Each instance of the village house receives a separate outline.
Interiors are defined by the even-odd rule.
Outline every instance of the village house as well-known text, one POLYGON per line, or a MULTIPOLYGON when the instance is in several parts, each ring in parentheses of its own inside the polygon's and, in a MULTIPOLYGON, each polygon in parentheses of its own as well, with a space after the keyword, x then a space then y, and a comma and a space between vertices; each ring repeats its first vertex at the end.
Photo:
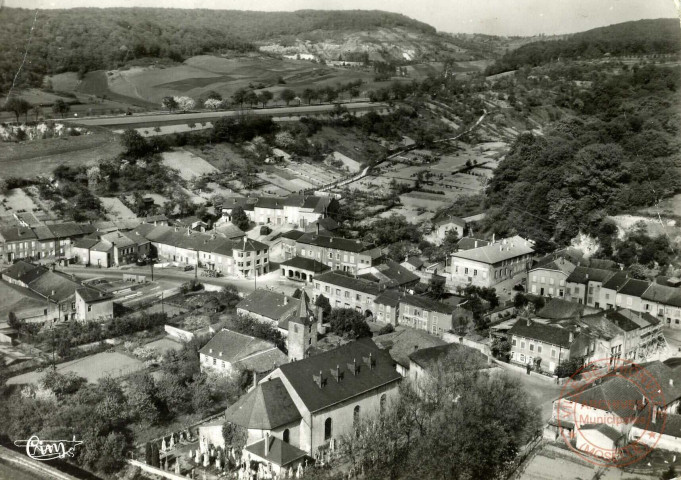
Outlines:
POLYGON ((557 259, 551 259, 534 265, 530 270, 528 276, 528 292, 537 295, 548 297, 564 298, 565 294, 566 282, 569 276, 576 267, 576 266, 566 259, 561 257, 557 259))
POLYGON ((277 244, 281 245, 280 251, 280 256, 287 260, 291 259, 296 257, 296 243, 299 238, 303 236, 306 232, 298 230, 290 230, 283 233, 278 237, 277 241, 272 243, 272 250, 275 250, 277 244))
POLYGON ((375 316, 373 320, 378 323, 387 324, 398 325, 399 317, 399 310, 400 300, 403 294, 397 290, 392 289, 390 290, 385 290, 374 298, 374 310, 375 316))
POLYGON ((534 251, 532 243, 518 236, 503 239, 486 246, 451 253, 451 262, 449 268, 448 283, 461 286, 470 285, 482 287, 490 287, 521 274, 525 274, 531 265, 531 261, 534 251))
POLYGON ((75 294, 76 310, 76 319, 81 322, 109 320, 114 317, 113 306, 113 297, 103 292, 88 287, 76 288, 75 294))
POLYGON ((458 241, 456 246, 458 251, 462 251, 480 248, 481 247, 488 246, 491 242, 486 240, 469 237, 463 237, 458 241))
POLYGON ((76 241, 72 247, 72 252, 77 263, 85 265, 93 265, 106 268, 134 263, 140 258, 147 258, 151 252, 151 242, 142 236, 127 232, 115 231, 100 235, 96 238, 83 238, 76 241))
POLYGON ((517 320, 508 332, 511 348, 510 359, 511 363, 527 366, 553 373, 558 366, 579 354, 574 347, 578 345, 576 341, 577 336, 574 331, 560 326, 548 325, 521 318, 517 320))
MULTIPOLYGON (((565 299, 572 302, 579 303, 598 308, 605 308, 601 298, 601 288, 607 280, 611 278, 616 272, 611 270, 578 266, 570 273, 566 281, 565 299)), ((614 296, 612 300, 604 299, 611 303, 614 299, 614 296)))
POLYGON ((452 216, 445 216, 433 222, 433 229, 428 236, 435 243, 439 245, 443 242, 449 232, 452 231, 456 232, 457 237, 460 238, 464 236, 466 225, 466 221, 458 217, 452 216))
POLYGON ((557 298, 550 298, 540 310, 535 313, 537 318, 556 321, 576 318, 583 315, 599 313, 602 309, 586 306, 588 305, 568 301, 557 298))
MULTIPOLYGON (((333 214, 337 211, 339 205, 337 200, 333 197, 329 196, 293 195, 287 197, 256 197, 254 203, 247 203, 248 209, 244 209, 250 220, 260 225, 281 225, 292 224, 304 229, 309 224, 333 214)), ((223 213, 228 208, 223 205, 223 213)))
POLYGON ((414 256, 407 256, 404 261, 400 265, 405 268, 412 272, 419 272, 423 270, 425 262, 421 258, 414 256))
POLYGON ((434 335, 441 337, 446 332, 452 330, 464 319, 466 325, 472 313, 458 306, 450 305, 423 297, 406 294, 399 299, 399 324, 426 331, 434 335))
POLYGON ((421 277, 398 263, 388 258, 381 258, 373 265, 364 270, 358 277, 376 282, 386 286, 388 288, 395 288, 406 289, 416 286, 420 281, 421 277))
POLYGON ((5 262, 10 263, 17 259, 31 259, 36 257, 39 250, 39 242, 37 237, 31 228, 21 226, 13 227, 0 228, 0 256, 5 262))
POLYGON ((292 458, 314 457, 331 449, 331 442, 335 442, 351 432, 354 425, 361 419, 376 415, 385 410, 392 401, 396 400, 401 376, 396 370, 390 355, 377 347, 370 339, 362 339, 319 354, 282 365, 260 381, 256 387, 225 411, 225 421, 247 428, 247 442, 243 450, 244 460, 257 458, 279 471, 288 465, 292 458))
POLYGON ((649 287, 650 282, 643 280, 629 278, 627 273, 623 272, 617 272, 604 282, 600 292, 600 302, 601 308, 611 309, 612 308, 627 308, 639 312, 644 311, 644 303, 641 297, 649 287))
POLYGON ((411 361, 409 356, 417 351, 428 348, 438 346, 442 346, 448 344, 444 340, 425 331, 403 326, 397 326, 394 332, 373 337, 374 343, 382 349, 388 351, 395 362, 397 371, 405 378, 409 375, 411 361))
POLYGON ((297 312, 299 308, 300 300, 279 292, 264 289, 260 289, 253 292, 247 296, 236 305, 236 311, 238 315, 246 315, 259 321, 276 326, 281 322, 288 319, 291 315, 297 312))
POLYGON ((335 271, 330 271, 315 278, 313 299, 314 303, 319 295, 324 295, 329 301, 333 308, 352 308, 362 313, 368 318, 374 318, 375 310, 374 301, 379 294, 384 290, 383 286, 368 280, 355 278, 335 271))
POLYGON ((76 240, 92 233, 95 228, 91 225, 81 225, 71 222, 61 223, 44 225, 32 227, 37 239, 37 249, 35 258, 40 259, 54 257, 58 258, 63 257, 71 258, 73 254, 71 247, 72 243, 76 240))
POLYGON ((677 287, 673 287, 652 283, 641 296, 644 311, 654 316, 664 322, 667 327, 677 329, 681 329, 681 289, 677 287))
POLYGON ((243 370, 264 374, 271 371, 287 362, 288 357, 271 342, 226 329, 223 329, 215 334, 211 340, 199 351, 200 368, 202 372, 216 371, 227 375, 243 370))
POLYGON ((328 271, 332 268, 314 259, 296 256, 281 263, 280 264, 281 273, 282 277, 294 280, 299 280, 306 283, 312 283, 315 277, 328 271))
POLYGON ((360 274, 373 265, 382 255, 381 250, 373 245, 357 240, 353 240, 330 236, 319 235, 312 233, 307 233, 297 238, 295 251, 292 256, 297 256, 314 259, 325 264, 333 270, 339 270, 353 274, 360 274))

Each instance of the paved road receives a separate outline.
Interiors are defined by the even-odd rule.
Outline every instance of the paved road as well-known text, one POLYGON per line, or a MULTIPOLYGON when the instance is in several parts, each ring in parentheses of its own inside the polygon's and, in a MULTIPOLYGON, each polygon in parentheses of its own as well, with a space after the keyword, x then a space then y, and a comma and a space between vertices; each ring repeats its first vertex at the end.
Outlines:
MULTIPOLYGON (((320 105, 306 105, 286 107, 209 112, 175 113, 138 114, 127 116, 80 118, 70 118, 63 121, 88 126, 103 126, 107 127, 122 126, 145 125, 157 123, 178 124, 194 121, 208 121, 225 117, 235 117, 246 114, 253 115, 267 115, 277 117, 295 115, 305 115, 325 113, 336 108, 335 104, 324 104, 320 105)), ((359 102, 341 104, 349 111, 354 112, 374 110, 381 110, 389 106, 383 103, 359 102)))

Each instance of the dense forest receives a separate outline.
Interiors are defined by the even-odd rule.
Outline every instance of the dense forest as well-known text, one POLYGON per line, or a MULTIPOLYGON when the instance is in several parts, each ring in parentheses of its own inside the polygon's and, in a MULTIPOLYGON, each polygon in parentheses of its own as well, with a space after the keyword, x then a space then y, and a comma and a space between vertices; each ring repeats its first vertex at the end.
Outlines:
MULTIPOLYGON (((269 12, 135 8, 43 10, 38 12, 27 58, 17 84, 40 86, 44 75, 72 71, 83 73, 93 70, 115 68, 135 59, 149 57, 181 61, 191 56, 234 50, 242 52, 255 49, 253 42, 281 36, 294 36, 316 31, 359 31, 385 27, 403 27, 426 34, 436 33, 433 27, 399 14, 377 11, 323 11, 269 12)), ((22 9, 1 9, 0 14, 0 43, 4 52, 0 59, 0 92, 8 89, 23 57, 35 15, 34 11, 22 9)))
POLYGON ((507 53, 487 69, 487 74, 491 75, 514 70, 526 66, 534 67, 560 59, 587 59, 600 58, 607 53, 613 56, 671 54, 681 52, 681 31, 678 19, 657 19, 634 21, 598 28, 575 34, 566 39, 534 42, 507 53))
POLYGON ((517 232, 543 242, 567 243, 580 231, 597 235, 606 215, 634 211, 639 207, 652 205, 661 199, 681 191, 679 171, 681 164, 680 147, 678 138, 681 121, 677 108, 681 81, 681 69, 677 67, 646 65, 622 69, 610 75, 594 74, 593 88, 574 92, 570 107, 577 113, 544 127, 543 135, 527 132, 518 137, 506 158, 495 172, 487 190, 488 224, 499 234, 517 232))

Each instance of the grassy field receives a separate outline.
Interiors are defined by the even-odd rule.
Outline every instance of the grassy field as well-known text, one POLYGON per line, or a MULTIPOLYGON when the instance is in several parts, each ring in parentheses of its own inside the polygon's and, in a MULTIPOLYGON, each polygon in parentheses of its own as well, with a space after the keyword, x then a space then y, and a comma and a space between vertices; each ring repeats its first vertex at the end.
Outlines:
POLYGON ((178 170, 181 177, 186 180, 191 180, 196 177, 219 171, 208 162, 202 158, 189 151, 183 150, 162 153, 163 160, 163 164, 170 168, 178 170))
POLYGON ((138 217, 126 206, 122 203, 120 199, 113 197, 99 197, 100 200, 110 220, 134 219, 138 217))

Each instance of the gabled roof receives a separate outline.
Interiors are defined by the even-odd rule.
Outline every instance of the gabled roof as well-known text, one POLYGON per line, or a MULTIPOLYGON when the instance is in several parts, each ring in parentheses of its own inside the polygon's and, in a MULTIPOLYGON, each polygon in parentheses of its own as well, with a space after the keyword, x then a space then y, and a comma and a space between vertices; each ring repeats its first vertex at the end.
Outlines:
POLYGON ((403 367, 408 368, 410 363, 409 356, 416 351, 421 349, 438 346, 446 345, 445 341, 423 330, 400 326, 397 330, 391 333, 377 336, 373 338, 374 343, 381 348, 387 350, 395 361, 403 367))
POLYGON ((241 397, 225 411, 225 420, 240 426, 251 429, 271 430, 290 423, 300 419, 301 415, 281 379, 275 378, 260 383, 252 390, 241 397))
POLYGON ((281 235, 281 238, 285 238, 295 240, 297 240, 304 235, 305 235, 305 232, 297 230, 289 230, 281 235))
POLYGON ((597 423, 595 424, 587 424, 580 427, 580 430, 593 430, 597 431, 607 437, 614 442, 620 439, 623 435, 622 433, 610 426, 603 423, 597 423))
POLYGON ((590 281, 600 282, 604 282, 617 272, 609 270, 577 266, 569 276, 566 282, 573 283, 586 284, 590 281))
POLYGON ((457 248, 460 250, 468 250, 481 247, 488 246, 491 242, 486 240, 478 239, 470 237, 462 237, 457 243, 457 248))
POLYGON ((402 377, 395 369, 394 362, 388 353, 378 348, 370 338, 364 338, 308 358, 283 365, 279 369, 303 403, 312 413, 391 383, 400 381, 402 377), (338 382, 334 376, 337 366, 340 368, 341 377, 338 382), (351 371, 355 364, 359 367, 357 375, 351 371), (316 382, 322 372, 321 388, 316 382), (374 364, 371 368, 368 363, 374 364))
POLYGON ((424 261, 418 257, 416 256, 412 256, 408 258, 407 257, 406 263, 408 263, 412 266, 417 269, 422 267, 424 265, 424 261))
POLYGON ((311 258, 297 256, 292 258, 281 263, 280 266, 296 268, 311 272, 320 274, 330 270, 330 267, 311 258))
POLYGON ((258 352, 269 350, 275 346, 273 343, 236 332, 227 329, 223 329, 215 334, 212 339, 198 352, 207 356, 230 363, 236 363, 258 352))
POLYGON ((459 217, 453 216, 443 216, 433 222, 433 225, 438 226, 450 224, 454 224, 465 228, 466 224, 465 220, 459 217))
POLYGON ((374 302, 377 304, 388 305, 392 307, 397 307, 403 294, 396 290, 390 289, 386 290, 375 297, 374 302))
POLYGON ((31 240, 35 240, 37 237, 30 228, 26 227, 7 227, 5 228, 0 228, 0 238, 4 239, 5 242, 10 242, 31 240))
POLYGON ((420 282, 420 277, 398 263, 389 259, 385 259, 383 262, 371 268, 371 273, 377 278, 379 282, 384 283, 391 287, 397 287, 420 282))
POLYGON ((451 314, 456 310, 456 306, 449 305, 429 298, 420 296, 406 294, 400 298, 400 304, 415 306, 427 311, 432 311, 447 314, 451 314))
POLYGON ((624 295, 628 295, 637 297, 641 297, 650 285, 650 282, 644 280, 634 279, 630 278, 619 290, 618 293, 624 295))
POLYGON ((30 272, 40 268, 36 265, 30 263, 23 260, 20 260, 15 263, 6 269, 2 271, 2 275, 5 275, 15 280, 20 280, 22 276, 23 276, 30 272))
POLYGON ((655 284, 651 284, 647 290, 641 296, 642 299, 677 307, 681 307, 681 288, 678 288, 655 284))
POLYGON ((306 233, 297 239, 297 243, 304 245, 312 245, 325 248, 329 248, 356 253, 358 253, 375 248, 374 246, 358 240, 353 240, 337 237, 322 235, 318 235, 314 233, 306 233))
POLYGON ((501 240, 490 245, 452 253, 453 257, 476 261, 492 265, 507 260, 515 258, 519 256, 533 254, 534 250, 530 242, 519 236, 515 236, 510 238, 501 240))
POLYGON ((569 261, 562 259, 554 259, 556 260, 545 261, 543 262, 541 261, 531 267, 530 272, 538 270, 546 270, 559 272, 564 273, 567 277, 573 272, 576 266, 569 261))
POLYGON ((96 303, 101 301, 105 301, 112 300, 113 296, 104 292, 88 287, 77 288, 76 291, 77 295, 81 297, 86 303, 96 303))
POLYGON ((245 447, 245 450, 267 461, 282 467, 284 467, 306 456, 307 453, 273 436, 270 436, 266 438, 245 447), (269 440, 269 452, 265 456, 265 442, 269 440))
POLYGON ((572 302, 557 298, 552 298, 545 303, 545 306, 536 313, 537 317, 554 320, 567 319, 576 317, 585 311, 585 305, 572 302))
POLYGON ((376 296, 381 293, 381 289, 378 283, 360 278, 355 278, 336 271, 329 271, 329 272, 316 276, 314 280, 336 286, 376 296))
POLYGON ((65 223, 49 224, 48 223, 47 228, 51 231, 55 238, 68 238, 82 235, 86 233, 82 225, 76 223, 70 222, 63 222, 65 223))
POLYGON ((288 356, 276 347, 274 347, 269 350, 255 353, 235 363, 237 367, 247 371, 255 372, 259 374, 264 374, 268 373, 282 365, 288 362, 288 356))
POLYGON ((82 238, 75 241, 73 245, 74 248, 80 248, 89 249, 96 245, 100 241, 96 238, 89 238, 85 237, 87 238, 82 238))
POLYGON ((214 227, 214 230, 219 234, 229 239, 239 239, 247 235, 240 229, 235 225, 229 222, 224 223, 218 226, 214 227))
POLYGON ((514 335, 565 348, 570 348, 570 331, 564 328, 532 322, 528 326, 526 319, 521 318, 514 324, 508 332, 509 335, 514 335))
POLYGON ((623 271, 617 271, 607 278, 607 279, 603 284, 603 288, 614 290, 618 290, 627 282, 628 278, 628 273, 623 271))
POLYGON ((300 300, 286 295, 282 293, 261 289, 253 292, 247 296, 236 305, 236 308, 245 310, 254 314, 261 315, 274 321, 278 321, 286 317, 290 313, 298 308, 300 300))
POLYGON ((44 297, 49 296, 50 300, 60 302, 75 294, 76 289, 81 287, 81 284, 73 280, 69 277, 63 274, 57 272, 53 272, 48 270, 27 285, 29 288, 44 297))

